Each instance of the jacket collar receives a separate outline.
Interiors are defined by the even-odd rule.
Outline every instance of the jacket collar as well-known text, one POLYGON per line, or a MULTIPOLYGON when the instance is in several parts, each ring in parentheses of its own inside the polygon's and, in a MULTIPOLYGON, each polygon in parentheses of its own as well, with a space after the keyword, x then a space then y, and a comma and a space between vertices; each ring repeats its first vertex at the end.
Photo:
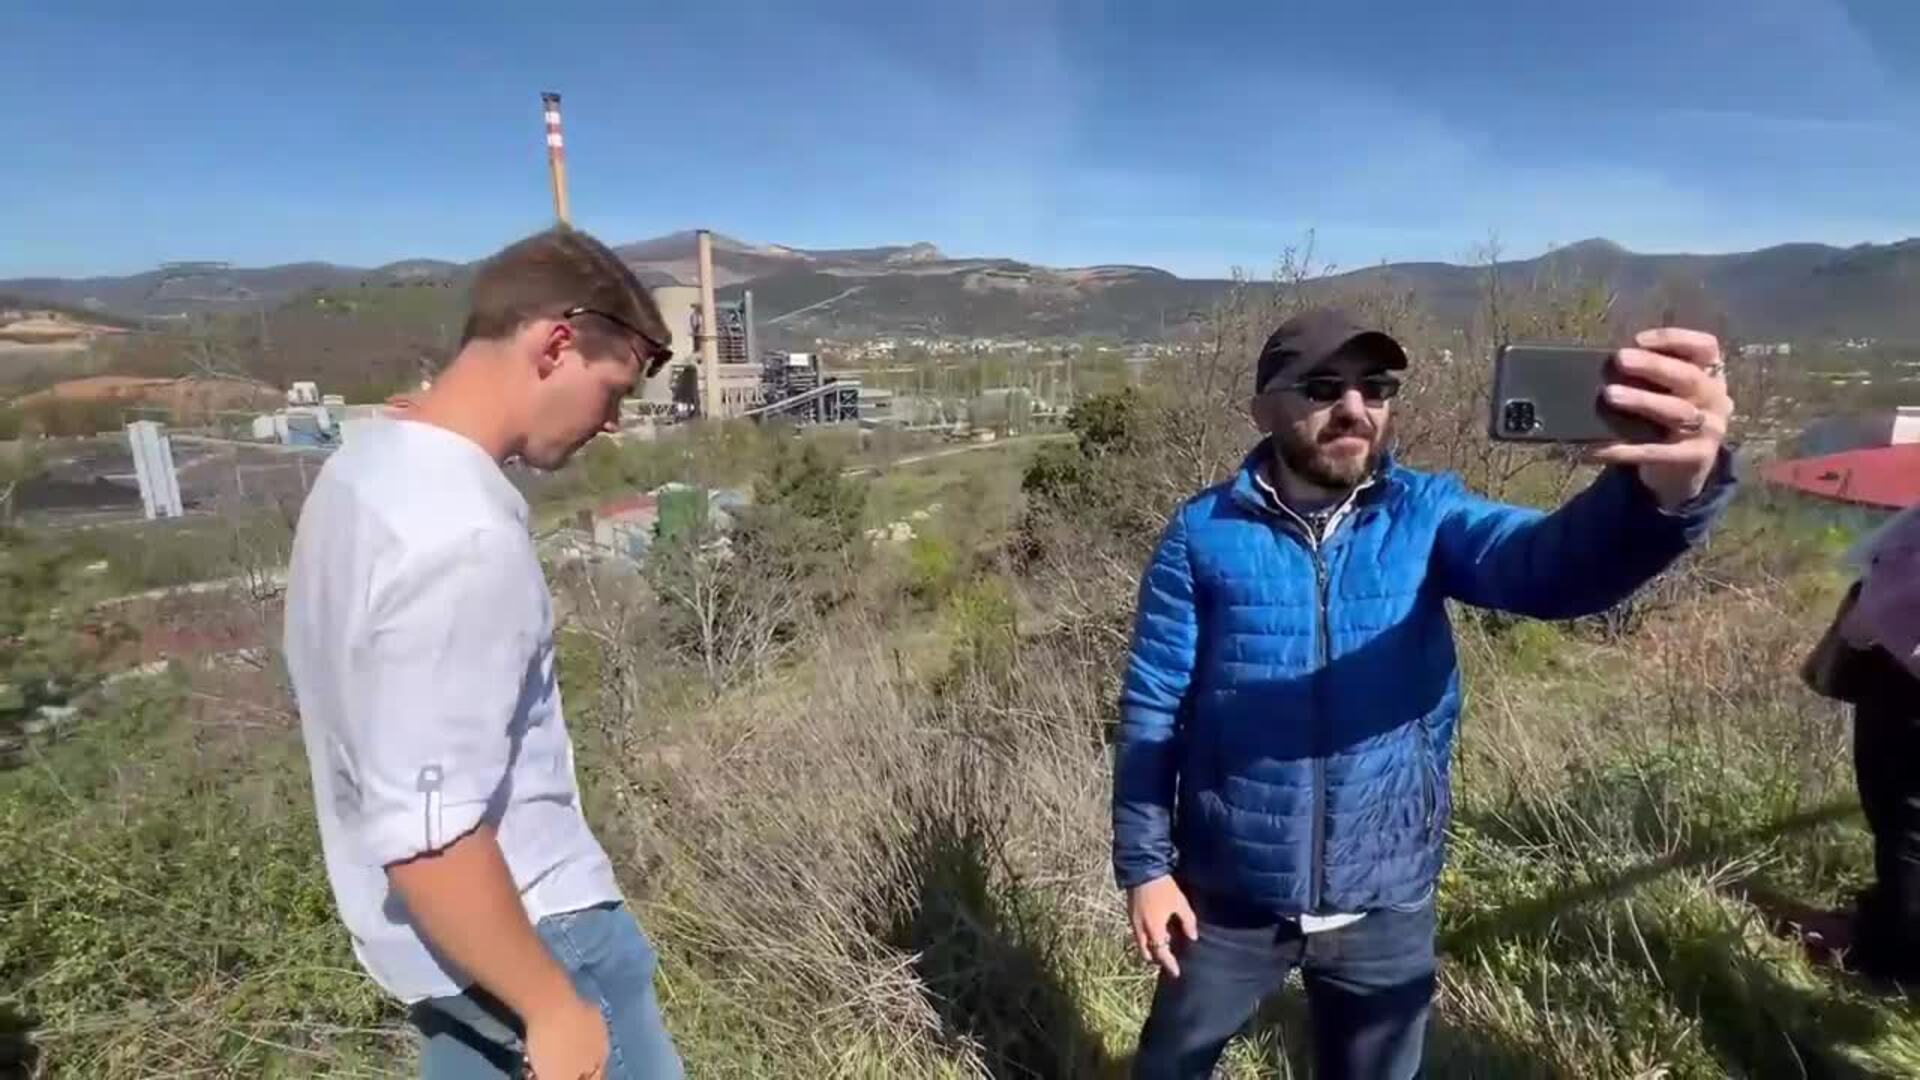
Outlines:
MULTIPOLYGON (((1259 472, 1273 456, 1272 442, 1269 437, 1256 445, 1243 461, 1230 484, 1230 497, 1245 510, 1261 515, 1270 515, 1272 511, 1261 490, 1259 472)), ((1390 451, 1382 457, 1373 475, 1361 484, 1354 494, 1353 506, 1357 509, 1373 502, 1400 481, 1400 469, 1390 451)))

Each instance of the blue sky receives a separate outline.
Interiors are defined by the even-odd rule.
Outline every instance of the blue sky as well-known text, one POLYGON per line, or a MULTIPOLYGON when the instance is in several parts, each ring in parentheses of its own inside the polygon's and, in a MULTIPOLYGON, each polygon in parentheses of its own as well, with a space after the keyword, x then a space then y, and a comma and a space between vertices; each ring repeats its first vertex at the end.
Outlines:
POLYGON ((1852 243, 1920 236, 1920 3, 1904 0, 1349 0, 1332 3, 1030 0, 804 3, 333 2, 321 4, 30 0, 0 5, 0 101, 6 101, 9 159, 0 163, 0 276, 133 272, 167 259, 214 258, 252 266, 311 258, 366 265, 412 256, 472 259, 549 220, 538 92, 563 92, 575 222, 616 243, 703 224, 752 241, 828 247, 930 240, 951 253, 1006 255, 1057 265, 1141 261, 1195 276, 1264 268, 1312 229, 1318 254, 1344 267, 1400 259, 1463 259, 1492 235, 1515 257, 1598 234, 1643 251, 1728 251, 1794 240, 1852 243))

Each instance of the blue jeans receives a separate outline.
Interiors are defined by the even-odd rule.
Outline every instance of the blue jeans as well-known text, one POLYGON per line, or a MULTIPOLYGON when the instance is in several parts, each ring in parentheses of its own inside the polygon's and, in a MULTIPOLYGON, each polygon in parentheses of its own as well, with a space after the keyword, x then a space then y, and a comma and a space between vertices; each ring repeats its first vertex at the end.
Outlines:
POLYGON ((1211 1074, 1228 1041, 1242 1029, 1296 966, 1302 970, 1311 1021, 1316 1077, 1320 1080, 1409 1080, 1419 1075, 1425 1034, 1436 979, 1435 912, 1432 897, 1414 908, 1379 910, 1348 926, 1303 936, 1296 923, 1189 892, 1199 923, 1199 939, 1190 943, 1176 931, 1174 950, 1182 975, 1176 980, 1162 972, 1133 1069, 1138 1080, 1203 1080, 1211 1074))
MULTIPOLYGON (((652 983, 656 961, 654 952, 634 918, 623 905, 611 904, 545 917, 535 927, 550 952, 569 973, 582 998, 599 1006, 608 1030, 611 1048, 605 1080, 679 1080, 683 1069, 660 1017, 652 983)), ((476 986, 461 995, 428 999, 413 1006, 410 1018, 425 1039, 420 1061, 423 1080, 514 1080, 522 1075, 523 1029, 511 1010, 476 986)))

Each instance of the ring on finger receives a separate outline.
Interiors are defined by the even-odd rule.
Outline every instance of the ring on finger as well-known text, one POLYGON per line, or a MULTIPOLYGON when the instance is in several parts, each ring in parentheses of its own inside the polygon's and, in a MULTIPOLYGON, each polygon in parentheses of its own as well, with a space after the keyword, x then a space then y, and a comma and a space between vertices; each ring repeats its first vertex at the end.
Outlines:
POLYGON ((1706 373, 1709 378, 1716 379, 1722 378, 1725 374, 1726 370, 1725 362, 1721 360, 1716 360, 1706 368, 1706 373))
POLYGON ((1690 436, 1699 434, 1703 431, 1706 421, 1706 412, 1697 408, 1688 418, 1677 425, 1676 429, 1679 433, 1690 436))

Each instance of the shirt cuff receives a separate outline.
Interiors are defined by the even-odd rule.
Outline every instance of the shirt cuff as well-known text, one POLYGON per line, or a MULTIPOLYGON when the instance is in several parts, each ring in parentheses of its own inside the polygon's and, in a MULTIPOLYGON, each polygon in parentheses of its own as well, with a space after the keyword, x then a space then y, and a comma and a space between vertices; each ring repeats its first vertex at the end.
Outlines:
MULTIPOLYGON (((478 828, 486 818, 490 800, 460 797, 459 793, 444 790, 435 777, 407 797, 393 797, 348 823, 351 839, 364 865, 383 867, 442 851, 478 828)), ((422 772, 423 777, 439 771, 431 766, 422 772)))
POLYGON ((1656 507, 1663 516, 1682 519, 1694 519, 1713 512, 1720 508, 1730 496, 1737 483, 1737 475, 1733 450, 1724 445, 1718 450, 1714 464, 1700 492, 1672 509, 1662 506, 1655 500, 1656 507))

